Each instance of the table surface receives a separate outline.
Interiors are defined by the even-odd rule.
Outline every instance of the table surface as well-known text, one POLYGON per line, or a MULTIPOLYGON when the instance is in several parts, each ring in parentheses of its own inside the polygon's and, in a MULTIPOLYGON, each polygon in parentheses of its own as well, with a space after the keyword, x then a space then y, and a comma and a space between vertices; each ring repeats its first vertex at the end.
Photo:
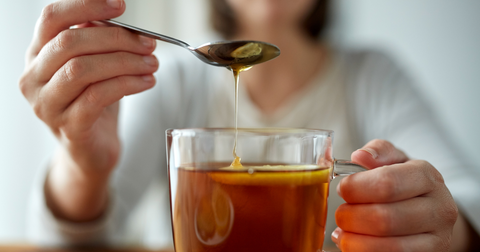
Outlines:
MULTIPOLYGON (((49 248, 44 248, 27 245, 0 245, 0 251, 11 252, 175 252, 172 250, 159 250, 153 251, 140 248, 113 249, 112 248, 96 249, 71 249, 49 248)), ((341 252, 336 247, 334 248, 326 248, 326 251, 331 252, 341 252)))
POLYGON ((172 250, 150 250, 139 248, 120 248, 122 249, 114 248, 106 248, 84 249, 62 248, 53 248, 41 247, 29 245, 8 244, 6 245, 0 245, 0 252, 30 252, 175 252, 172 250))

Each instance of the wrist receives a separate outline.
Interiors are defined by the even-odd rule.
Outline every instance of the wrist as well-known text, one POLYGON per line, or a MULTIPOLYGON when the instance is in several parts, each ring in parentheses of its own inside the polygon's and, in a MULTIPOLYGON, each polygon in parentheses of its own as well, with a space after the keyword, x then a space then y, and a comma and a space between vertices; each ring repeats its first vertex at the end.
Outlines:
POLYGON ((56 217, 70 221, 79 222, 91 221, 100 217, 107 207, 108 201, 108 195, 109 171, 100 171, 92 169, 85 169, 85 167, 80 167, 61 151, 58 151, 53 161, 45 181, 44 190, 47 205, 56 217))
POLYGON ((75 148, 69 146, 68 150, 64 148, 60 148, 56 151, 51 168, 51 173, 54 173, 59 179, 72 180, 77 183, 91 187, 97 187, 106 184, 113 169, 115 164, 107 165, 103 165, 104 162, 100 162, 79 150, 71 150, 75 148))
POLYGON ((62 146, 57 152, 59 162, 67 165, 71 168, 77 170, 84 176, 91 177, 91 176, 96 177, 103 175, 107 177, 117 164, 120 154, 120 144, 117 138, 116 140, 111 140, 108 144, 97 146, 99 144, 94 141, 82 142, 73 142, 69 141, 62 146))

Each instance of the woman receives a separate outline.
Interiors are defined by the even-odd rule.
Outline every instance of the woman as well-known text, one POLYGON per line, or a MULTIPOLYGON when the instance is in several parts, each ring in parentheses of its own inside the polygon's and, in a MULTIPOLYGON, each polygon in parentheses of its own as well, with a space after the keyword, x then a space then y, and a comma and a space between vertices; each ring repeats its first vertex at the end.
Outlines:
MULTIPOLYGON (((337 229, 332 219, 329 224, 333 242, 344 251, 462 251, 472 248, 476 232, 471 226, 480 224, 473 216, 475 208, 464 208, 458 215, 458 208, 443 180, 442 173, 459 203, 469 207, 476 196, 462 198, 458 184, 478 183, 467 177, 459 157, 444 138, 429 110, 400 69, 382 54, 367 52, 351 52, 330 48, 316 39, 326 19, 327 2, 311 0, 285 1, 235 0, 213 1, 216 28, 228 39, 255 39, 277 44, 282 50, 281 57, 242 73, 240 127, 300 127, 333 129, 337 132, 336 151, 338 157, 346 157, 373 170, 343 179, 337 189, 346 202, 336 209, 337 229), (399 151, 389 142, 375 138, 387 139, 406 152, 399 151), (432 162, 411 160, 405 154, 432 162)), ((220 69, 209 67, 191 58, 183 62, 176 62, 172 56, 161 60, 168 63, 154 76, 159 64, 153 53, 155 42, 118 28, 94 27, 87 21, 115 18, 125 11, 124 0, 93 0, 85 1, 63 0, 47 6, 40 17, 32 44, 28 49, 26 69, 20 81, 20 88, 31 104, 37 116, 49 126, 61 145, 39 182, 32 211, 32 230, 37 241, 52 244, 85 244, 121 240, 125 220, 153 178, 160 178, 164 194, 166 189, 163 130, 169 128, 233 126, 232 87, 224 84, 233 77, 220 74, 220 69), (125 107, 127 116, 118 133, 118 101, 124 96, 138 93, 154 87, 156 77, 159 85, 151 91, 130 98, 125 107), (77 24, 76 30, 67 28, 77 24)), ((333 210, 341 203, 338 198, 330 200, 333 210)), ((164 218, 162 225, 169 227, 169 218, 164 218)), ((168 208, 168 200, 161 202, 163 209, 168 208)))

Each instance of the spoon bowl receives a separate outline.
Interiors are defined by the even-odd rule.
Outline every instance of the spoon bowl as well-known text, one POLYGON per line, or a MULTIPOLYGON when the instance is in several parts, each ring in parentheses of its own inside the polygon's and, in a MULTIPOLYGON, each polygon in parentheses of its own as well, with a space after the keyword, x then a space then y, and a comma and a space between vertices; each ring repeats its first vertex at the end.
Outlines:
POLYGON ((271 60, 280 55, 280 49, 276 46, 269 43, 258 41, 222 41, 207 43, 195 48, 191 46, 183 41, 164 35, 149 31, 113 20, 103 20, 99 21, 92 21, 92 23, 99 25, 121 27, 126 29, 134 33, 180 46, 188 50, 205 63, 215 66, 231 68, 232 66, 239 65, 244 67, 248 67, 271 60))

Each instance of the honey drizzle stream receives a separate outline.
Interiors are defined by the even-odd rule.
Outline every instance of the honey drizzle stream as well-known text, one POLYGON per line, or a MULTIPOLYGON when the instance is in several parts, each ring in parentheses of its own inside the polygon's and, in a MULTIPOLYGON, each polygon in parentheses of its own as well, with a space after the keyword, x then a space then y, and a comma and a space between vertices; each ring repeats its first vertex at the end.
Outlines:
POLYGON ((235 137, 233 150, 233 154, 234 160, 231 165, 234 168, 241 168, 242 164, 240 163, 241 159, 242 158, 238 157, 236 151, 237 151, 237 147, 238 127, 238 93, 239 75, 241 70, 237 68, 232 67, 232 71, 234 76, 235 86, 235 113, 234 111, 235 117, 235 137))
POLYGON ((251 68, 251 66, 239 65, 235 66, 235 65, 230 66, 230 67, 233 73, 234 78, 235 82, 235 137, 233 150, 233 154, 234 160, 231 165, 231 167, 236 168, 241 168, 243 167, 241 163, 241 158, 237 156, 237 148, 238 126, 238 93, 239 80, 240 72, 245 71, 251 68))

